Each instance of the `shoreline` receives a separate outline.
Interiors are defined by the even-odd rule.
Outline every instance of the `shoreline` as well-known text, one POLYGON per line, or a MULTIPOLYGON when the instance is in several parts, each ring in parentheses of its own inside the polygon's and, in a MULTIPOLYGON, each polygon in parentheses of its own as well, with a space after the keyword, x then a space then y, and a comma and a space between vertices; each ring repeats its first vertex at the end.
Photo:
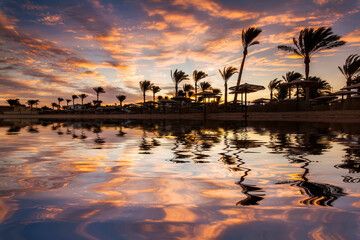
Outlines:
MULTIPOLYGON (((292 112, 248 112, 247 121, 289 121, 312 122, 351 122, 355 123, 360 122, 360 110, 336 110, 332 111, 314 111, 292 112)), ((0 114, 0 119, 187 119, 200 120, 204 119, 204 115, 200 113, 190 114, 32 114, 0 114)), ((222 113, 210 113, 206 115, 206 120, 220 120, 241 121, 245 120, 244 113, 238 112, 224 112, 222 113)))

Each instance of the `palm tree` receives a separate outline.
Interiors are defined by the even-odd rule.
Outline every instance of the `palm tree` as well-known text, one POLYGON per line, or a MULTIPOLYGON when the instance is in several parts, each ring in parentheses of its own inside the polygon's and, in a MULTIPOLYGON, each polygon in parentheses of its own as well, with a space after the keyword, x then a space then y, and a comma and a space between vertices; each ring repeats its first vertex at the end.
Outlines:
POLYGON ((188 96, 190 91, 193 90, 194 90, 194 86, 190 84, 185 84, 184 83, 183 88, 184 93, 185 91, 186 97, 190 97, 188 96))
POLYGON ((56 107, 58 107, 58 104, 54 102, 51 104, 51 105, 54 111, 55 106, 56 107))
POLYGON ((68 109, 68 106, 69 102, 73 101, 70 99, 66 99, 67 107, 68 109))
POLYGON ((158 86, 152 85, 151 89, 153 93, 153 101, 155 101, 155 94, 161 91, 161 88, 158 86))
POLYGON ((268 85, 268 89, 270 90, 270 101, 273 101, 273 91, 278 88, 278 87, 281 82, 282 81, 276 78, 272 80, 271 80, 268 85))
POLYGON ((58 107, 60 110, 61 104, 60 104, 63 100, 64 102, 64 99, 60 97, 58 99, 58 104, 59 102, 58 107))
POLYGON ((140 83, 140 88, 143 93, 143 101, 145 104, 146 92, 147 91, 151 90, 152 86, 151 82, 147 80, 142 81, 138 82, 140 83))
POLYGON ((178 96, 178 84, 183 81, 189 79, 187 74, 184 74, 186 73, 180 70, 176 69, 173 73, 171 69, 171 77, 173 81, 175 84, 175 96, 178 96))
POLYGON ((120 102, 120 106, 122 106, 122 102, 126 99, 126 96, 124 95, 117 95, 116 97, 119 101, 120 102))
POLYGON ((283 100, 287 97, 288 93, 288 91, 287 87, 283 84, 281 84, 281 80, 280 82, 277 86, 276 88, 277 92, 275 95, 275 99, 279 101, 279 100, 283 100))
MULTIPOLYGON (((302 74, 301 74, 297 72, 291 71, 293 72, 287 72, 285 76, 282 76, 282 77, 285 82, 289 83, 296 80, 301 80, 299 79, 303 78, 302 74)), ((290 100, 291 98, 291 90, 292 90, 291 86, 288 86, 289 98, 290 100)))
MULTIPOLYGON (((291 46, 283 45, 278 46, 278 49, 289 52, 294 53, 304 59, 305 69, 305 79, 309 80, 310 61, 312 56, 317 53, 326 50, 342 46, 347 42, 340 40, 341 36, 336 35, 332 33, 332 28, 321 27, 316 29, 314 28, 306 28, 300 31, 298 38, 299 39, 293 38, 293 42, 295 47, 291 46)), ((310 91, 306 91, 306 100, 309 101, 310 99, 308 95, 310 91)))
POLYGON ((225 104, 225 109, 227 108, 228 96, 227 97, 228 89, 228 81, 236 72, 237 74, 237 69, 234 67, 230 66, 228 67, 224 67, 223 70, 221 70, 219 69, 220 74, 222 77, 224 81, 225 97, 224 96, 225 104))
POLYGON ((356 74, 360 73, 360 56, 356 54, 352 54, 346 59, 345 63, 341 68, 340 66, 338 67, 339 69, 346 79, 346 86, 350 86, 353 82, 355 75, 356 74))
POLYGON ((75 102, 74 102, 76 98, 77 100, 78 96, 76 95, 72 95, 73 107, 74 110, 75 108, 75 102))
POLYGON ((199 82, 202 78, 203 79, 208 76, 205 72, 201 71, 194 70, 193 73, 193 79, 195 83, 195 101, 197 101, 197 96, 198 80, 199 82))
MULTIPOLYGON (((310 93, 310 98, 314 98, 322 96, 331 93, 331 86, 327 81, 315 76, 310 76, 308 80, 316 83, 312 85, 314 86, 310 89, 309 95, 310 93)), ((300 89, 299 92, 300 95, 305 96, 305 89, 300 89)))
POLYGON ((20 105, 19 99, 7 99, 8 104, 12 107, 20 105))
POLYGON ((103 87, 95 87, 92 89, 96 92, 97 96, 97 100, 99 103, 99 94, 101 93, 105 93, 105 91, 103 87))
POLYGON ((203 92, 207 90, 211 89, 211 84, 210 83, 205 81, 206 82, 201 82, 200 84, 200 88, 203 92))
MULTIPOLYGON (((236 86, 239 87, 241 80, 245 62, 246 57, 248 54, 248 47, 261 43, 259 41, 255 41, 255 40, 259 35, 262 31, 260 28, 250 27, 246 29, 243 29, 242 32, 242 37, 243 53, 243 57, 240 68, 236 86)), ((237 93, 236 91, 234 98, 234 105, 237 101, 238 91, 237 93)))
POLYGON ((30 111, 32 111, 33 104, 34 106, 36 104, 38 100, 28 100, 27 103, 30 107, 30 111))
POLYGON ((83 100, 89 95, 82 93, 84 94, 80 94, 79 97, 81 100, 81 104, 83 107, 83 100))

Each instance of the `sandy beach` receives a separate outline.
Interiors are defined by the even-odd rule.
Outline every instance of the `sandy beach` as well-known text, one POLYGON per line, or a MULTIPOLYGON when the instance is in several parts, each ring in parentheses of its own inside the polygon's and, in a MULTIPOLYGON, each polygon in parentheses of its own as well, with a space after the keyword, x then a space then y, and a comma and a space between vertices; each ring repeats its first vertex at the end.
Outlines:
MULTIPOLYGON (((345 110, 341 111, 317 111, 295 112, 248 112, 247 120, 252 121, 293 121, 316 122, 360 122, 360 110, 345 110)), ((200 113, 194 114, 36 114, 32 115, 26 114, 27 115, 15 114, 11 115, 7 114, 1 114, 0 119, 204 119, 204 114, 200 113)), ((243 113, 225 112, 227 113, 210 113, 206 115, 206 120, 228 120, 241 121, 245 119, 243 113)))

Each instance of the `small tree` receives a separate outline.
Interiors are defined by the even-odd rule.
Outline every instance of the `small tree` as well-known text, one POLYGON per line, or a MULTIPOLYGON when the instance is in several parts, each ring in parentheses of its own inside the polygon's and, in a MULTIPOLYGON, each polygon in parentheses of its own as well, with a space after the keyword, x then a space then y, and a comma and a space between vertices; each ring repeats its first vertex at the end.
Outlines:
POLYGON ((139 84, 140 84, 140 88, 143 94, 143 101, 145 104, 146 96, 146 91, 152 90, 151 89, 152 85, 150 81, 146 80, 142 81, 140 81, 139 84))
POLYGON ((77 95, 72 95, 73 107, 74 110, 75 108, 75 99, 79 98, 78 97, 77 95))
POLYGON ((89 95, 82 93, 84 94, 80 94, 79 97, 81 100, 82 107, 84 105, 83 102, 83 100, 89 95))
POLYGON ((117 95, 116 97, 119 101, 120 102, 120 106, 122 106, 122 102, 126 99, 126 96, 124 95, 117 95))
POLYGON ((7 100, 8 104, 12 107, 21 105, 20 104, 19 99, 9 99, 7 100))
POLYGON ((58 106, 58 110, 60 110, 62 100, 63 102, 64 100, 64 99, 60 97, 58 99, 58 104, 59 102, 58 106))
POLYGON ((92 89, 96 92, 97 96, 97 101, 99 101, 99 94, 101 93, 105 93, 105 91, 103 87, 95 87, 92 89))

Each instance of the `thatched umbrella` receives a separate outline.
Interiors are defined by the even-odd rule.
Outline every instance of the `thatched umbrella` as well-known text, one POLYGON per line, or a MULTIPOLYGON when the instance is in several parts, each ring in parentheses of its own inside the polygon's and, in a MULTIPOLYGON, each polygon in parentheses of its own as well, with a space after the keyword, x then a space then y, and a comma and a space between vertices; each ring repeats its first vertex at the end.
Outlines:
MULTIPOLYGON (((294 86, 296 86, 297 91, 296 94, 297 103, 296 106, 297 111, 298 111, 299 105, 299 88, 300 86, 308 88, 310 85, 314 85, 318 83, 314 81, 305 80, 302 79, 296 80, 289 82, 281 84, 290 88, 294 86)), ((306 101, 309 101, 310 95, 309 95, 310 93, 309 89, 306 89, 306 101)))
POLYGON ((356 94, 356 92, 348 90, 344 90, 346 89, 344 87, 343 89, 333 93, 330 94, 335 96, 340 95, 342 96, 342 101, 341 99, 342 103, 344 99, 344 95, 352 96, 350 95, 352 94, 356 94))
POLYGON ((229 93, 232 94, 238 93, 242 94, 245 94, 245 116, 246 118, 247 104, 247 94, 250 93, 256 92, 262 90, 266 89, 265 88, 264 86, 251 84, 245 83, 240 85, 238 86, 239 87, 235 86, 228 88, 233 91, 229 93))

